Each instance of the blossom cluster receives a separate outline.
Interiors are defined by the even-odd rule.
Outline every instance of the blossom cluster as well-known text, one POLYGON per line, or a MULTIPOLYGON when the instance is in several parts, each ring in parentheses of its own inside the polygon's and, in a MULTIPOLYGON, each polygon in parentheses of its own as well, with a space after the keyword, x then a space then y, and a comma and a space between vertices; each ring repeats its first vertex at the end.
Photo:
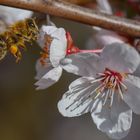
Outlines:
MULTIPOLYGON (((82 50, 75 45, 71 36, 64 28, 57 28, 55 25, 51 26, 43 25, 40 30, 40 32, 38 40, 38 44, 41 46, 42 50, 41 56, 36 65, 36 72, 37 70, 36 79, 38 80, 35 84, 38 90, 47 88, 51 86, 59 80, 62 74, 62 71, 65 70, 66 72, 81 76, 81 77, 72 82, 69 86, 68 91, 66 91, 58 103, 58 109, 61 114, 66 117, 76 117, 82 115, 86 113, 90 113, 93 120, 99 130, 107 134, 110 138, 115 139, 121 139, 125 137, 128 133, 131 127, 132 119, 132 112, 140 115, 140 77, 139 73, 140 65, 140 57, 138 52, 132 44, 130 40, 127 38, 118 34, 115 32, 95 27, 92 28, 97 31, 96 32, 91 42, 97 45, 99 49, 95 49, 95 46, 91 46, 92 50, 82 50)), ((112 10, 109 5, 107 1, 98 0, 98 9, 102 12, 112 14, 112 10)))
POLYGON ((90 112, 92 118, 98 129, 105 133, 110 137, 116 139, 120 139, 127 135, 130 129, 132 121, 132 111, 137 114, 140 114, 140 79, 138 74, 136 74, 139 67, 140 62, 140 58, 139 54, 131 44, 116 33, 104 30, 100 30, 96 35, 97 39, 103 46, 103 48, 99 50, 81 50, 75 46, 70 33, 66 31, 62 28, 58 28, 54 26, 46 26, 42 26, 38 40, 38 42, 41 47, 43 51, 41 58, 38 61, 36 65, 37 74, 35 78, 39 80, 35 84, 37 87, 37 89, 45 89, 57 82, 60 78, 63 70, 81 76, 81 77, 70 84, 68 91, 64 94, 62 98, 58 103, 58 109, 61 114, 66 117, 72 117, 79 116, 86 113, 90 112), (107 33, 105 34, 98 35, 102 32, 107 33))
MULTIPOLYGON (((134 46, 128 38, 120 35, 115 32, 95 27, 92 28, 97 31, 92 39, 91 39, 100 49, 97 50, 95 45, 90 44, 90 50, 82 50, 75 45, 71 36, 64 28, 58 28, 54 26, 47 26, 43 25, 40 30, 38 42, 42 49, 41 58, 37 61, 36 68, 37 73, 35 78, 38 80, 35 84, 38 90, 41 89, 45 89, 51 86, 59 80, 62 74, 62 71, 65 70, 66 72, 81 76, 81 77, 72 82, 69 86, 68 91, 66 91, 58 103, 58 109, 61 114, 66 117, 76 117, 82 115, 86 113, 90 113, 93 120, 99 130, 107 134, 110 138, 117 139, 121 139, 125 137, 128 133, 131 127, 132 119, 132 112, 140 115, 140 77, 139 73, 140 65, 140 57, 138 52, 134 46)), ((98 10, 109 14, 113 14, 110 6, 107 0, 97 0, 98 6, 98 10)))

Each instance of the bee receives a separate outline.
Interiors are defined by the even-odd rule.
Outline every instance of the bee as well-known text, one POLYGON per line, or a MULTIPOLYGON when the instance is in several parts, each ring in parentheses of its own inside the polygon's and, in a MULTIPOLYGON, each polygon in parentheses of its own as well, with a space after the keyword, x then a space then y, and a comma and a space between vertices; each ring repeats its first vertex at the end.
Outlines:
POLYGON ((8 51, 16 58, 16 62, 18 62, 21 58, 22 57, 21 53, 20 48, 25 49, 26 49, 25 42, 23 38, 21 37, 19 37, 15 34, 11 32, 8 32, 8 31, 3 34, 5 34, 5 38, 8 51))
POLYGON ((31 44, 31 42, 36 40, 39 32, 39 30, 35 22, 35 19, 31 18, 27 18, 29 19, 25 19, 24 21, 20 21, 11 26, 10 29, 12 31, 19 37, 23 38, 26 42, 30 42, 31 44))
POLYGON ((35 19, 31 18, 30 19, 26 19, 26 24, 28 31, 28 36, 31 38, 29 39, 36 40, 38 36, 39 30, 35 22, 35 19))
POLYGON ((5 32, 0 34, 0 60, 1 60, 6 56, 7 52, 9 52, 16 58, 16 62, 18 62, 22 57, 21 50, 19 49, 26 49, 26 47, 25 43, 33 43, 31 42, 37 40, 38 35, 39 31, 37 26, 35 22, 35 19, 31 18, 29 18, 22 21, 19 21, 10 26, 5 32))

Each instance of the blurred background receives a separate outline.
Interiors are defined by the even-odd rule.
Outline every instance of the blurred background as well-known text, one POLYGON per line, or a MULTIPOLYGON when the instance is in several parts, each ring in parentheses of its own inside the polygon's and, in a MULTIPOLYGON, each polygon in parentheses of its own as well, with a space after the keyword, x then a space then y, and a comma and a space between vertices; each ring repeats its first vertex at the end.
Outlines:
MULTIPOLYGON (((46 90, 36 91, 34 84, 36 82, 34 78, 36 73, 35 68, 36 61, 39 57, 40 48, 35 42, 31 45, 27 44, 27 52, 23 53, 23 57, 21 61, 16 65, 14 57, 9 54, 4 60, 0 62, 0 139, 3 140, 67 140, 110 140, 107 136, 99 131, 98 131, 96 127, 92 121, 90 114, 83 115, 79 117, 75 118, 65 118, 58 112, 57 107, 57 103, 61 98, 63 94, 67 89, 68 85, 78 77, 64 72, 59 82, 54 85, 46 90)), ((85 48, 87 46, 89 38, 94 34, 91 27, 86 25, 62 19, 55 17, 51 17, 52 21, 56 24, 57 27, 63 27, 72 34, 75 44, 81 48, 85 48)), ((137 2, 133 1, 133 5, 128 4, 129 2, 125 0, 112 0, 111 3, 116 13, 120 11, 126 16, 130 18, 134 17, 139 15, 139 10, 134 7, 140 2, 136 1, 137 2)), ((129 135, 123 140, 139 140, 140 136, 139 130, 140 120, 140 116, 134 115, 133 113, 133 121, 131 129, 129 135)), ((34 13, 33 17, 37 17, 40 21, 40 25, 45 23, 45 17, 47 16, 39 13, 34 13)), ((86 1, 81 1, 81 4, 86 4, 86 7, 95 8, 96 4, 94 0, 86 1)), ((79 1, 75 1, 76 5, 80 3, 79 1)))

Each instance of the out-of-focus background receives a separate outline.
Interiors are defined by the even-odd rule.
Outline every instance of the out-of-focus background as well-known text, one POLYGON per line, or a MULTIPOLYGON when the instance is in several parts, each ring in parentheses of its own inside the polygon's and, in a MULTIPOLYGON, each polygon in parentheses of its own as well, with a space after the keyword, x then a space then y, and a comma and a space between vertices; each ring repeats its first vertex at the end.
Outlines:
MULTIPOLYGON (((35 68, 36 61, 39 57, 40 49, 36 42, 32 46, 27 44, 27 52, 23 53, 23 57, 21 61, 17 64, 15 63, 15 59, 9 54, 4 60, 0 62, 0 140, 110 140, 107 136, 99 131, 98 131, 91 118, 89 113, 85 115, 75 118, 65 118, 58 112, 57 107, 57 103, 63 94, 67 89, 68 85, 77 77, 71 74, 64 72, 62 77, 59 82, 54 85, 46 90, 36 91, 34 84, 36 82, 34 78, 36 73, 35 68)), ((59 27, 63 27, 72 34, 75 44, 81 48, 85 48, 88 40, 93 33, 92 28, 89 26, 55 17, 51 17, 53 22, 59 27)), ((112 5, 116 11, 122 10, 128 17, 132 17, 132 16, 137 14, 136 8, 132 8, 134 6, 126 5, 127 1, 125 0, 114 0, 110 1, 112 5)), ((132 127, 128 136, 123 140, 139 140, 140 138, 139 128, 140 120, 140 116, 133 115, 133 122, 132 127)), ((35 16, 41 20, 40 25, 42 22, 42 18, 45 25, 45 17, 47 16, 38 13, 34 13, 34 17, 35 16)), ((85 6, 92 7, 96 6, 89 3, 85 6)))

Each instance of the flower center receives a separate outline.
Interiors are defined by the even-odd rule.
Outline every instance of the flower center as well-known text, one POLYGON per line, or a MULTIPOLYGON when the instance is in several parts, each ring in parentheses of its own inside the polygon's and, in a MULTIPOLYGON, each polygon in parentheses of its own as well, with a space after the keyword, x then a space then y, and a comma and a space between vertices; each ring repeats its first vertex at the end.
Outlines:
POLYGON ((124 75, 123 77, 123 74, 113 71, 107 68, 106 68, 103 74, 102 72, 101 74, 99 73, 96 75, 100 75, 101 78, 103 78, 103 80, 101 80, 101 84, 102 84, 106 87, 104 88, 111 89, 118 89, 118 85, 120 85, 122 83, 124 75))
POLYGON ((103 104, 104 106, 109 98, 110 100, 110 104, 109 106, 111 107, 113 103, 114 95, 114 93, 118 93, 118 95, 122 100, 123 98, 123 92, 128 89, 127 88, 125 84, 124 85, 123 80, 126 78, 127 74, 128 73, 119 73, 111 70, 107 68, 106 68, 104 72, 102 73, 100 73, 96 74, 100 77, 96 78, 93 82, 92 80, 93 83, 98 82, 100 82, 99 86, 95 89, 96 94, 97 93, 95 97, 93 98, 95 99, 99 97, 100 96, 104 98, 104 102, 103 104))

